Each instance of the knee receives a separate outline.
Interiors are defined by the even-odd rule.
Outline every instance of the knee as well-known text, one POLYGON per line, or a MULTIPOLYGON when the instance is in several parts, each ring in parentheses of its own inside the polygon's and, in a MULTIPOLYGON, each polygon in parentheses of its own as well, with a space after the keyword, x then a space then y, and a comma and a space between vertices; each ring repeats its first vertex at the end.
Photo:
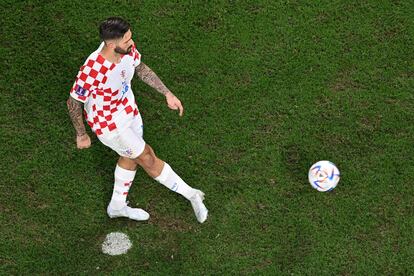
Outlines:
POLYGON ((134 163, 134 160, 124 157, 121 156, 119 159, 118 163, 121 167, 126 169, 129 170, 136 170, 137 165, 135 161, 134 163))
POLYGON ((143 167, 148 168, 149 168, 153 167, 156 161, 156 157, 154 152, 152 148, 148 145, 146 145, 144 150, 142 154, 135 159, 137 163, 138 164, 143 167))

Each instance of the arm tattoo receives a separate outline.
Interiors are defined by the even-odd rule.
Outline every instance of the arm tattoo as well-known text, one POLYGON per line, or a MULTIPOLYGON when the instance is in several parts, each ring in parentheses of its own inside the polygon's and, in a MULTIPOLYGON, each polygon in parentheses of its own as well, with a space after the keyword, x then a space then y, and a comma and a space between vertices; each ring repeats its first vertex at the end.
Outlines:
POLYGON ((72 121, 72 122, 77 134, 77 136, 81 136, 85 134, 86 132, 85 127, 83 122, 82 111, 82 103, 69 96, 69 98, 67 101, 67 106, 69 111, 69 115, 72 121))
POLYGON ((160 79, 148 66, 141 62, 135 69, 138 76, 141 80, 150 86, 155 89, 160 93, 164 95, 170 91, 163 83, 160 79))

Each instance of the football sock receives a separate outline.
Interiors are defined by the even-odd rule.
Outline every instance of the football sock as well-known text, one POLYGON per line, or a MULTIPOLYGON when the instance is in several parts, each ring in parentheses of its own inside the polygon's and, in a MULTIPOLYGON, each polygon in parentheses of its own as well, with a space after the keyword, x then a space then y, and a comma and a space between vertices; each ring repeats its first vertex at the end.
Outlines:
POLYGON ((114 185, 113 192, 110 204, 110 207, 115 210, 119 210, 126 206, 127 205, 126 200, 128 193, 129 190, 131 186, 136 173, 136 171, 132 171, 128 170, 122 168, 117 164, 115 171, 115 181, 114 185))
POLYGON ((164 162, 164 166, 162 170, 160 175, 154 179, 168 188, 173 191, 178 193, 182 195, 187 199, 189 200, 195 193, 195 189, 194 189, 188 185, 178 176, 166 162, 164 162))

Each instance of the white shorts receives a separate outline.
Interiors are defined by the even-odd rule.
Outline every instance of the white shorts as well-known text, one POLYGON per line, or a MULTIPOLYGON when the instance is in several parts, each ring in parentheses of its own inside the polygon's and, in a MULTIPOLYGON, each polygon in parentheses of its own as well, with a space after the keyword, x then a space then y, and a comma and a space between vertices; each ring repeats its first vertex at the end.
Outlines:
POLYGON ((105 145, 117 152, 121 156, 129 158, 134 159, 140 155, 144 150, 146 142, 143 139, 143 124, 142 119, 140 113, 134 117, 134 118, 130 126, 122 131, 114 130, 116 132, 111 134, 111 136, 107 136, 103 135, 97 136, 100 141, 105 145))

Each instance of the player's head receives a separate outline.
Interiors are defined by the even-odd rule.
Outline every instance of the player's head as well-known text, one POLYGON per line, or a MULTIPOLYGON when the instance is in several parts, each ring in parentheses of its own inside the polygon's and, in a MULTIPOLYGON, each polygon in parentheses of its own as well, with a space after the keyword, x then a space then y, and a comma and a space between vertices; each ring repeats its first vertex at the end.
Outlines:
POLYGON ((130 24, 122 18, 118 17, 110 17, 105 20, 100 24, 99 28, 100 38, 104 41, 106 46, 112 49, 117 53, 122 54, 129 54, 131 51, 133 43, 132 37, 132 33, 130 29, 130 24))

